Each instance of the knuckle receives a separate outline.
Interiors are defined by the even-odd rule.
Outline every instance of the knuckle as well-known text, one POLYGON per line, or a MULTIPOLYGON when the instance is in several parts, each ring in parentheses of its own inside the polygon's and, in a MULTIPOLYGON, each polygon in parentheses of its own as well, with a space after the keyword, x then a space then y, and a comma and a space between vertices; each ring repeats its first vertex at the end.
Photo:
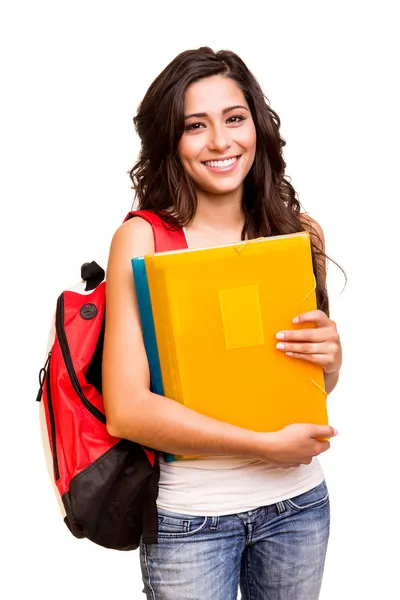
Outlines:
POLYGON ((335 361, 335 359, 333 355, 330 355, 326 361, 327 366, 333 366, 333 365, 335 361))
POLYGON ((314 457, 319 455, 322 451, 323 443, 316 443, 313 450, 313 455, 314 457))
POLYGON ((298 346, 298 351, 301 353, 306 354, 310 354, 314 352, 314 345, 312 344, 307 343, 303 343, 298 346))
POLYGON ((332 332, 330 337, 331 341, 335 343, 335 344, 339 344, 340 342, 340 337, 338 332, 337 332, 335 328, 332 332))

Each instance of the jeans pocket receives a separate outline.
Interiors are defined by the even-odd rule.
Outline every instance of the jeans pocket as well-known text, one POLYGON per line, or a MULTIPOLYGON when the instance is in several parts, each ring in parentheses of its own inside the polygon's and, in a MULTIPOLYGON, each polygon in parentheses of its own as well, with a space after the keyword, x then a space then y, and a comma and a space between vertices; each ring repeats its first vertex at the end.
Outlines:
POLYGON ((325 480, 322 483, 308 491, 304 493, 292 498, 285 501, 288 506, 294 510, 299 511, 316 507, 320 507, 329 502, 329 495, 325 480))
POLYGON ((204 530, 208 523, 209 517, 186 515, 167 512, 158 509, 158 533, 159 537, 170 538, 179 538, 192 536, 204 530))

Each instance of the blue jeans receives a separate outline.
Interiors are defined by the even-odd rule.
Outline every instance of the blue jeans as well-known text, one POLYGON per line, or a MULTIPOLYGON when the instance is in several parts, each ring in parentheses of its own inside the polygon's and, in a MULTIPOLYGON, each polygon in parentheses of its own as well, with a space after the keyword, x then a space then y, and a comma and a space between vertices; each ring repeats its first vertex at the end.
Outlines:
POLYGON ((239 514, 216 517, 204 517, 183 515, 159 510, 159 543, 155 545, 141 545, 140 553, 144 590, 147 600, 237 600, 239 586, 243 600, 317 600, 319 596, 329 534, 330 513, 327 487, 324 481, 315 488, 292 499, 239 514))

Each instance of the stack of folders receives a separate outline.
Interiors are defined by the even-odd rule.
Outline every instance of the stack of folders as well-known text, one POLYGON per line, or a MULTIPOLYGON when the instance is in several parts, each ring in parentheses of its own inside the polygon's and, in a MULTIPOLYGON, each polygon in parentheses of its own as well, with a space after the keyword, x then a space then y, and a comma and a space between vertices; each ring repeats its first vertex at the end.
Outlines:
MULTIPOLYGON (((276 333, 281 330, 316 326, 310 323, 294 326, 291 320, 299 314, 316 308, 315 284, 309 235, 304 232, 259 239, 223 246, 158 253, 131 260, 153 392, 167 397, 208 416, 255 431, 275 431, 291 423, 328 424, 325 387, 322 368, 305 361, 290 358, 276 348, 276 333)), ((167 461, 193 457, 165 455, 167 461)))

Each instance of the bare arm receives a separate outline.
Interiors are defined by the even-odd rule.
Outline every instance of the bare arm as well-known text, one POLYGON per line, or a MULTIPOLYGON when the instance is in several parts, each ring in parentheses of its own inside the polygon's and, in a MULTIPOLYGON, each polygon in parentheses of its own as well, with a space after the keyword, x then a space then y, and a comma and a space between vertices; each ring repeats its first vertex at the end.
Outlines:
POLYGON ((319 442, 314 438, 331 436, 335 433, 330 426, 320 427, 312 425, 291 426, 280 433, 259 433, 237 427, 202 415, 168 398, 152 393, 149 388, 150 379, 146 353, 144 347, 130 258, 154 252, 154 244, 151 226, 141 218, 134 218, 121 226, 114 235, 111 246, 107 273, 106 300, 107 307, 103 359, 103 396, 108 430, 111 435, 132 440, 149 447, 175 454, 238 455, 258 458, 284 465, 306 462, 329 447, 329 442, 319 442))
POLYGON ((103 360, 103 392, 108 431, 113 435, 133 440, 150 447, 177 454, 235 454, 253 456, 256 452, 256 442, 257 434, 204 416, 172 400, 152 393, 149 389, 149 370, 143 341, 130 258, 154 252, 154 242, 151 225, 142 219, 134 218, 121 226, 114 236, 111 246, 107 272, 106 297, 107 310, 103 360))

